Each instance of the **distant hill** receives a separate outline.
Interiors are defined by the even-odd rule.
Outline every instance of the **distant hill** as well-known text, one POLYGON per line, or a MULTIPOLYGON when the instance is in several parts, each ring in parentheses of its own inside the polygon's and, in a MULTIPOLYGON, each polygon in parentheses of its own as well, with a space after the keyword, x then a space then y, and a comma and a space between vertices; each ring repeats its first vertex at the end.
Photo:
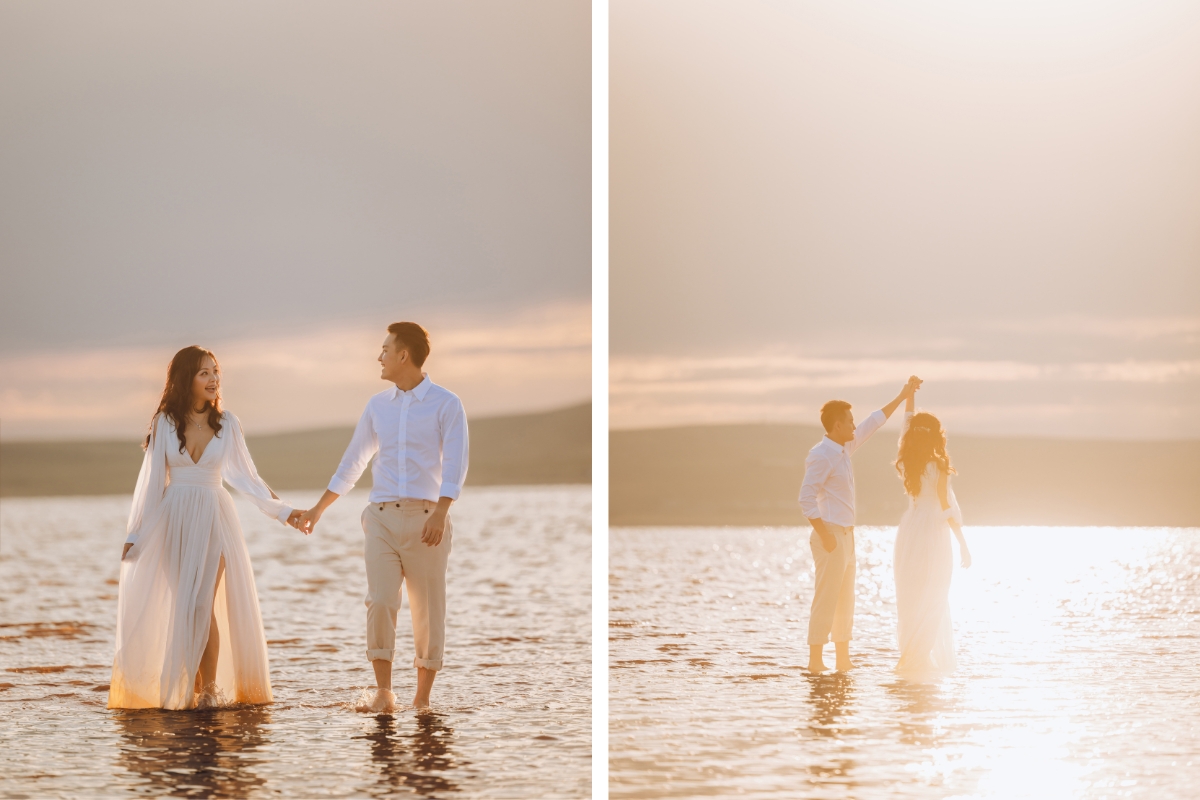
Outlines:
MULTIPOLYGON (((1200 442, 1129 442, 950 436, 949 451, 958 473, 953 482, 968 524, 1001 525, 1200 526, 1200 442)), ((610 434, 610 522, 614 525, 805 525, 797 500, 806 452, 824 433, 817 427, 760 424, 756 425, 721 425, 616 431, 610 434)), ((854 456, 859 525, 896 525, 908 502, 893 466, 901 423, 895 417, 854 456)))
MULTIPOLYGON (((489 485, 591 483, 591 403, 548 412, 476 419, 469 422, 471 454, 467 486, 489 485)), ((91 495, 132 493, 143 455, 138 441, 118 440, 110 441, 0 442, 0 497, 63 495, 91 495)), ((276 490, 325 488, 354 430, 349 426, 306 431, 247 437, 247 444, 261 476, 276 490)), ((357 485, 371 486, 370 467, 357 485)))

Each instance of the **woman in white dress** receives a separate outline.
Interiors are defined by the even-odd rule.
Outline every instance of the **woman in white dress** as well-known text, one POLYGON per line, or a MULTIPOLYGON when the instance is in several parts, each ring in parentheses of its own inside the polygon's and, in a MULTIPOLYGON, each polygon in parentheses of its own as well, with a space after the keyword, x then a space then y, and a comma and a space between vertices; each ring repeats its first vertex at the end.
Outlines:
POLYGON ((894 563, 900 656, 896 670, 903 677, 917 679, 951 673, 956 664, 948 598, 952 571, 951 531, 958 540, 963 568, 970 567, 971 557, 961 528, 962 515, 948 478, 954 471, 946 451, 946 436, 937 417, 927 413, 913 414, 913 399, 910 395, 906 407, 906 425, 900 440, 899 454, 895 464, 910 498, 910 505, 901 520, 895 542, 894 563))
POLYGON ((143 446, 146 451, 134 495, 120 573, 116 648, 108 707, 186 709, 236 703, 264 704, 272 701, 266 645, 251 564, 232 498, 222 485, 222 478, 245 495, 267 515, 293 525, 301 514, 282 502, 257 475, 236 416, 221 410, 219 368, 212 352, 193 346, 179 351, 171 361, 162 398, 143 446))

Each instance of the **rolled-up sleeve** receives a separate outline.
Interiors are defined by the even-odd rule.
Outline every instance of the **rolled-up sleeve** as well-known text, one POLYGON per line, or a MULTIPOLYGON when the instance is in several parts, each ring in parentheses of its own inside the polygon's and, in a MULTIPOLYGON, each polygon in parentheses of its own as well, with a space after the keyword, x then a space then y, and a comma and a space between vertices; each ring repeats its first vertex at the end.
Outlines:
POLYGON ((374 426, 369 403, 359 420, 351 440, 336 471, 327 488, 338 495, 345 495, 352 489, 362 475, 370 461, 379 448, 378 438, 374 426))
POLYGON ((805 472, 799 495, 799 501, 802 512, 807 519, 821 518, 818 500, 820 488, 828 477, 832 466, 831 461, 819 452, 810 452, 805 463, 805 472))
POLYGON ((886 423, 887 419, 882 410, 876 410, 871 414, 856 427, 854 439, 844 445, 846 453, 851 454, 863 444, 886 423))
POLYGON ((438 496, 458 500, 467 473, 469 458, 469 437, 466 416, 461 402, 456 398, 453 402, 446 405, 441 422, 442 479, 438 496))

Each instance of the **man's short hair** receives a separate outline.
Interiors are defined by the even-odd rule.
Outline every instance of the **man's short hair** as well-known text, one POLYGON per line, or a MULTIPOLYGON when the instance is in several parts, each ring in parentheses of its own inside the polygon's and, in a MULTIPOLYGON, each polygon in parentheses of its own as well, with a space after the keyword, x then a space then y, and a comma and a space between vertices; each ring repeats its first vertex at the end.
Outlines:
POLYGON ((843 415, 851 410, 851 404, 845 401, 837 400, 832 400, 825 403, 822 407, 820 413, 820 419, 827 434, 832 428, 843 416, 843 415))
POLYGON ((419 368, 423 365, 430 351, 428 332, 419 324, 412 322, 398 322, 389 325, 387 329, 394 339, 397 347, 406 349, 409 353, 413 363, 419 368))

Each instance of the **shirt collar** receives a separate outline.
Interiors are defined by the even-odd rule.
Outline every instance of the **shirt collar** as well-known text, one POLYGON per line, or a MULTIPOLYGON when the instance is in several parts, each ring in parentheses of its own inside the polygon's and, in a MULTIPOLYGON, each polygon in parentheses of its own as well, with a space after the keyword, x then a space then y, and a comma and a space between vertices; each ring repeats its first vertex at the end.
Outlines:
POLYGON ((826 446, 834 449, 839 452, 844 452, 844 446, 839 444, 835 442, 826 435, 823 438, 823 442, 826 446))
MULTIPOLYGON (((427 373, 423 373, 423 380, 415 387, 410 391, 418 401, 423 401, 431 388, 432 384, 428 377, 427 373)), ((389 398, 394 401, 403 393, 397 386, 393 384, 389 398)))

